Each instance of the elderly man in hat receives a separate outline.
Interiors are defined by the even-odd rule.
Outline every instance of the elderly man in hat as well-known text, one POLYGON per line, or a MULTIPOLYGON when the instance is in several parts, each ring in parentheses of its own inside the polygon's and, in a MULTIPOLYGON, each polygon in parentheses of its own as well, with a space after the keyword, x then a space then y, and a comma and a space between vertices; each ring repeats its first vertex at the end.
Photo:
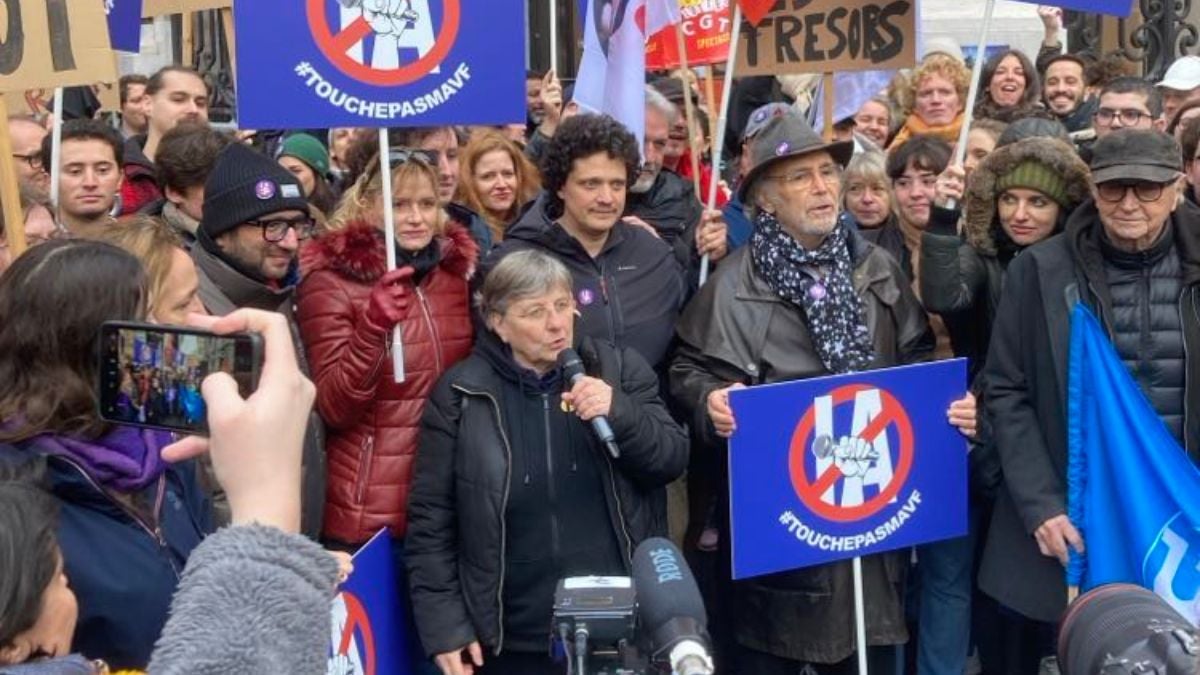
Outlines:
MULTIPOLYGON (((826 143, 794 112, 770 120, 751 145, 752 166, 741 185, 739 197, 748 207, 755 226, 748 245, 731 254, 686 310, 678 326, 679 349, 670 369, 671 394, 693 415, 691 426, 699 441, 713 452, 722 451, 736 424, 728 402, 730 388, 802 379, 929 360, 934 348, 925 313, 895 259, 861 237, 838 210, 841 170, 852 154, 853 142, 826 143)), ((738 671, 759 674, 813 672, 822 674, 855 672, 854 596, 850 561, 845 561, 734 583, 732 625, 739 646, 738 671)), ((906 641, 903 599, 905 553, 887 553, 863 558, 867 634, 873 673, 894 671, 895 647, 906 641)))
POLYGON ((1005 482, 997 499, 978 580, 983 591, 1027 619, 1032 650, 1006 672, 1036 672, 1038 658, 1053 653, 1054 624, 1068 601, 1063 575, 1070 548, 1082 552, 1087 543, 1066 514, 1067 438, 1065 405, 1070 314, 1076 302, 1084 301, 1101 320, 1126 366, 1167 428, 1196 461, 1200 445, 1200 363, 1188 357, 1200 353, 1200 212, 1183 198, 1181 151, 1173 137, 1154 130, 1123 129, 1102 137, 1093 146, 1091 199, 1078 207, 1068 219, 1063 233, 1023 251, 1009 266, 984 373, 988 386, 987 398, 1005 482))

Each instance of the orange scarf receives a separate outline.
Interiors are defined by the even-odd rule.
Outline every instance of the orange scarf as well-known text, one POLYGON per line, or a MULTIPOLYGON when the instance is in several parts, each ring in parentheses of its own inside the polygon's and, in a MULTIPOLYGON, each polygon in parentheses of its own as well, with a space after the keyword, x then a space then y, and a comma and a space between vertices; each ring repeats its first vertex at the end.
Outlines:
POLYGON ((929 126, 915 114, 910 114, 906 120, 904 125, 897 133, 892 142, 888 147, 889 151, 893 150, 901 145, 914 135, 927 134, 940 138, 953 146, 958 142, 964 118, 960 112, 950 124, 941 126, 929 126))

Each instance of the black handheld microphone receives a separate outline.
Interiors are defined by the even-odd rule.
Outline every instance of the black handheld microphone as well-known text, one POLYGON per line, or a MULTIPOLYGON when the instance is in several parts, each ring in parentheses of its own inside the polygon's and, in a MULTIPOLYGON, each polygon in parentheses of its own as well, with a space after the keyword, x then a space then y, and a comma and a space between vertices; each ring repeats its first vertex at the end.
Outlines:
MULTIPOLYGON (((579 355, 574 349, 568 347, 560 352, 558 356, 558 364, 562 370, 564 378, 573 386, 578 380, 586 375, 584 367, 579 355)), ((615 439, 614 434, 606 416, 598 416, 592 419, 590 423, 596 435, 606 448, 612 458, 617 460, 620 456, 620 451, 615 439)))
POLYGON ((645 540, 638 547, 633 556, 632 576, 638 599, 641 625, 650 637, 651 647, 655 657, 669 661, 672 675, 712 675, 714 668, 708 650, 707 621, 705 608, 695 580, 678 548, 667 539, 657 537, 645 540))

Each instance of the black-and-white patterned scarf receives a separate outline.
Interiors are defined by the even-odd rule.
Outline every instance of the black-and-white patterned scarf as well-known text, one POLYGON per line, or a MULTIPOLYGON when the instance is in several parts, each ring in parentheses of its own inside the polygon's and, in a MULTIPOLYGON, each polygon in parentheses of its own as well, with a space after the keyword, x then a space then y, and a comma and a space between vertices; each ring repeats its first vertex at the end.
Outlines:
POLYGON ((750 243, 752 258, 757 270, 776 294, 801 308, 808 320, 807 325, 819 357, 829 372, 837 374, 861 370, 868 367, 873 357, 873 350, 869 331, 865 323, 865 308, 852 283, 852 267, 845 223, 842 219, 816 250, 807 250, 792 236, 785 232, 772 214, 760 211, 750 243))

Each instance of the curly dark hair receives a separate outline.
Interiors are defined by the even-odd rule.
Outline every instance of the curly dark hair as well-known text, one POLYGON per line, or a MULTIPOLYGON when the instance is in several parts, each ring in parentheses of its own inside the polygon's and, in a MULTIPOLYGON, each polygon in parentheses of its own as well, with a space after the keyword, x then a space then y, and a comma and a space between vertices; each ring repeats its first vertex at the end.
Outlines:
POLYGON ((189 188, 203 186, 216 163, 217 157, 223 149, 234 141, 231 137, 204 124, 183 122, 163 135, 155 159, 160 188, 170 188, 181 193, 189 188))
POLYGON ((604 152, 611 158, 625 161, 627 172, 627 182, 631 186, 636 179, 641 161, 637 138, 623 125, 608 115, 580 114, 568 119, 561 124, 545 151, 540 166, 546 198, 547 213, 553 216, 560 213, 563 205, 558 193, 566 183, 576 160, 604 152))

